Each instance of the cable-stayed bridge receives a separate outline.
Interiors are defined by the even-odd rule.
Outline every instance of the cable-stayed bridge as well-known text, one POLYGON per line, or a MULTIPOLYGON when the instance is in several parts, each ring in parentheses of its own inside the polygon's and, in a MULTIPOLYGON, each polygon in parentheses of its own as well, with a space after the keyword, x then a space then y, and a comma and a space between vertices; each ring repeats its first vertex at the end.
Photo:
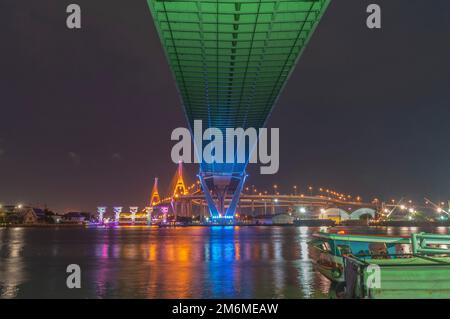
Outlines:
MULTIPOLYGON (((184 109, 191 131, 196 120, 201 120, 205 129, 217 128, 226 136, 225 128, 254 128, 258 129, 263 127, 291 73, 325 12, 330 0, 147 0, 166 55, 176 81, 184 109)), ((233 161, 224 163, 203 161, 200 165, 199 178, 211 217, 220 220, 233 219, 246 178, 246 168, 254 145, 247 145, 245 160, 239 162, 235 156, 233 161)), ((195 141, 197 152, 202 152, 205 141, 195 141)), ((246 143, 245 139, 237 143, 246 143)))

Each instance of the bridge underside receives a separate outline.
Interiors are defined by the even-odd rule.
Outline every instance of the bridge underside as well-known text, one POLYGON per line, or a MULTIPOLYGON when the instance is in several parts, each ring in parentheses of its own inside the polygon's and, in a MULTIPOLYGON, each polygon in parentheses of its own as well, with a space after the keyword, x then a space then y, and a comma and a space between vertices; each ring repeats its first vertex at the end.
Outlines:
MULTIPOLYGON (((203 131, 208 128, 218 128, 226 140, 225 128, 262 128, 291 72, 331 0, 147 0, 170 65, 173 72, 191 130, 193 130, 195 120, 201 120, 203 124, 203 131)), ((245 180, 245 171, 251 152, 247 151, 245 163, 238 163, 236 156, 233 162, 223 163, 201 163, 199 176, 208 201, 212 216, 224 216, 232 218, 245 180), (228 208, 221 203, 225 193, 231 193, 236 202, 232 201, 228 208)), ((207 142, 195 141, 197 149, 202 150, 207 142)), ((247 145, 248 150, 253 149, 254 145, 247 145)), ((247 142, 237 140, 236 144, 247 142)))

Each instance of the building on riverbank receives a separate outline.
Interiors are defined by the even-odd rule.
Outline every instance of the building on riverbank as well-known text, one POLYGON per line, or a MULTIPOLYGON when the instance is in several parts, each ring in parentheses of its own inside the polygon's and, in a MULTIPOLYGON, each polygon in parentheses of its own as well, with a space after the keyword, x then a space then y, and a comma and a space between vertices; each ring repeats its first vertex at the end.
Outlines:
POLYGON ((277 225, 284 225, 293 224, 294 219, 295 218, 288 214, 278 214, 272 217, 272 224, 277 225))
POLYGON ((5 224, 36 224, 41 222, 45 222, 46 215, 44 210, 37 208, 27 206, 19 205, 5 205, 0 208, 0 223, 5 224))

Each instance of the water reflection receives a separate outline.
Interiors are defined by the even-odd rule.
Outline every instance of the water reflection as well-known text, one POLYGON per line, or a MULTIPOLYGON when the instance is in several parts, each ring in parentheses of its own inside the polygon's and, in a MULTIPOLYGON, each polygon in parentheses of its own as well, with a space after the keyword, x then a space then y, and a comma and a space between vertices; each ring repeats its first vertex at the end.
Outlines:
POLYGON ((0 257, 1 261, 0 266, 0 296, 3 298, 13 298, 17 297, 19 291, 19 287, 26 279, 24 268, 24 264, 22 261, 22 252, 24 244, 23 236, 24 232, 24 228, 12 228, 8 229, 0 229, 1 246, 0 247, 0 257))
MULTIPOLYGON (((58 229, 20 228, 0 228, 0 292, 2 298, 28 297, 53 298, 209 298, 327 298, 330 284, 324 277, 314 271, 309 255, 308 242, 313 232, 320 228, 296 227, 217 227, 164 228, 149 228, 135 227, 87 229, 83 228, 58 229), (79 264, 82 269, 82 289, 70 290, 65 287, 66 268, 69 263, 79 264)), ((393 235, 407 235, 413 231, 424 231, 416 228, 380 228, 372 228, 369 232, 386 233, 393 235)), ((438 233, 448 233, 449 229, 444 226, 431 230, 438 233)), ((366 232, 369 230, 353 228, 352 232, 366 232)))

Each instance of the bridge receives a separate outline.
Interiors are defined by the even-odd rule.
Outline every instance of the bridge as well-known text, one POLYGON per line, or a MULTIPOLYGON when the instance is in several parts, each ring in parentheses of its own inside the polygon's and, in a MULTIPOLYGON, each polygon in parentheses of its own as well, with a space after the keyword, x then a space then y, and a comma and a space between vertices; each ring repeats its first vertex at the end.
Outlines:
MULTIPOLYGON (((330 0, 148 0, 148 4, 171 69, 175 78, 189 126, 192 132, 194 125, 194 121, 201 120, 203 124, 203 134, 207 128, 218 128, 224 138, 228 138, 226 128, 259 128, 263 127, 291 73, 325 12, 330 0)), ((244 139, 236 142, 246 146, 245 160, 241 161, 234 155, 230 155, 234 160, 223 163, 219 161, 201 161, 198 177, 211 218, 225 222, 233 219, 238 205, 246 202, 247 198, 240 199, 247 175, 246 168, 255 146, 244 139)), ((205 141, 194 141, 197 157, 201 159, 205 141)), ((185 185, 180 184, 178 188, 185 189, 185 185)))
MULTIPOLYGON (((323 193, 329 195, 281 194, 277 192, 270 194, 261 192, 255 194, 255 190, 247 187, 239 195, 240 199, 235 212, 235 216, 255 216, 268 217, 282 213, 292 213, 296 216, 305 218, 336 219, 342 220, 357 219, 364 215, 375 218, 377 213, 381 211, 382 204, 378 201, 369 203, 361 201, 359 197, 353 199, 336 192, 323 189, 323 193)), ((161 198, 158 186, 158 178, 155 179, 149 202, 155 215, 165 215, 160 219, 166 219, 171 216, 174 221, 179 217, 184 218, 195 217, 201 219, 210 216, 208 203, 204 193, 202 185, 199 181, 187 186, 183 172, 183 163, 179 162, 166 196, 161 198)), ((233 198, 227 195, 224 199, 224 205, 229 205, 233 198)))
MULTIPOLYGON (((414 203, 410 200, 401 199, 397 200, 392 199, 388 202, 383 202, 375 198, 369 202, 362 201, 361 196, 352 196, 321 187, 315 188, 309 186, 304 188, 305 193, 297 193, 300 189, 295 185, 290 189, 294 192, 287 194, 280 193, 278 185, 273 185, 273 193, 269 194, 268 190, 258 192, 254 185, 242 189, 239 195, 240 200, 237 205, 233 222, 244 223, 250 220, 271 218, 278 215, 290 215, 294 219, 331 219, 339 223, 348 220, 374 219, 378 222, 392 220, 392 216, 400 214, 400 219, 405 217, 410 221, 415 219, 415 215, 420 214, 426 211, 434 213, 440 221, 448 220, 449 212, 445 206, 445 202, 435 203, 426 198, 424 204, 414 203)), ((146 207, 140 210, 137 206, 129 207, 129 212, 121 207, 114 207, 114 218, 103 219, 108 207, 98 207, 99 218, 101 222, 125 224, 160 224, 171 223, 176 221, 210 223, 218 224, 220 220, 212 219, 209 210, 209 204, 204 193, 203 186, 198 180, 189 186, 186 182, 182 162, 179 162, 172 179, 166 196, 162 196, 159 189, 159 179, 155 178, 151 193, 146 207)), ((230 196, 224 196, 224 205, 228 205, 234 199, 230 196)))

